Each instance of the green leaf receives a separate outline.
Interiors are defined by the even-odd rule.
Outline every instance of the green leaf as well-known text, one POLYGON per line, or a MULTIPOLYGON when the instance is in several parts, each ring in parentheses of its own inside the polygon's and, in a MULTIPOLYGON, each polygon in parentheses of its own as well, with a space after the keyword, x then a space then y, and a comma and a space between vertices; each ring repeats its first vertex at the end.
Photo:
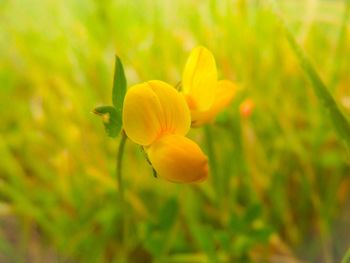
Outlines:
POLYGON ((127 84, 124 69, 121 61, 119 57, 117 56, 116 55, 115 64, 114 77, 112 95, 112 100, 113 104, 119 113, 121 113, 126 92, 126 88, 127 84))
POLYGON ((121 116, 121 112, 119 112, 112 106, 99 106, 101 107, 97 107, 92 111, 97 115, 99 115, 102 119, 106 132, 110 137, 116 137, 120 132, 122 124, 121 116))
POLYGON ((112 97, 112 101, 114 106, 101 106, 94 109, 92 112, 102 117, 103 123, 108 136, 112 137, 116 137, 120 133, 122 125, 122 111, 124 99, 126 92, 126 79, 122 63, 119 57, 116 55, 115 64, 114 77, 113 84, 112 97))

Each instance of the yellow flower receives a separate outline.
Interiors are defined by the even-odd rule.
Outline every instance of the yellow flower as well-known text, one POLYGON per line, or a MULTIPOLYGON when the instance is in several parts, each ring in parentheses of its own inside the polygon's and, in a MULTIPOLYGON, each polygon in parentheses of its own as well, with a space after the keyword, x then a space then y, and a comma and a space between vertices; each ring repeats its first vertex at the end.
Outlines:
POLYGON ((183 96, 167 83, 155 80, 133 86, 128 91, 124 99, 123 112, 123 126, 126 134, 134 142, 143 146, 153 167, 159 176, 173 182, 186 183, 204 180, 208 174, 208 160, 197 144, 185 137, 190 128, 191 122, 190 113, 183 96))
POLYGON ((175 182, 196 182, 206 180, 208 173, 208 161, 206 157, 202 152, 199 146, 191 140, 183 136, 177 135, 167 135, 156 141, 151 146, 148 151, 149 158, 155 170, 161 175, 165 176, 167 180, 175 182))
POLYGON ((230 104, 237 90, 236 84, 228 80, 222 80, 218 81, 216 65, 215 60, 211 52, 206 48, 199 46, 192 51, 186 63, 183 73, 182 79, 183 93, 191 112, 192 126, 196 127, 212 121, 216 116, 219 113, 230 104))

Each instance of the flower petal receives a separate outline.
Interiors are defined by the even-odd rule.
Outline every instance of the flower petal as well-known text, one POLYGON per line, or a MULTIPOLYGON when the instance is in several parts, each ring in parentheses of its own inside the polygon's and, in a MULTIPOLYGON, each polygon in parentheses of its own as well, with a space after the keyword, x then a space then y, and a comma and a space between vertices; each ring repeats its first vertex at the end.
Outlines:
POLYGON ((192 126, 195 127, 203 125, 203 124, 211 122, 216 116, 218 114, 224 110, 231 102, 235 95, 237 91, 237 86, 232 82, 228 80, 222 80, 217 82, 217 86, 216 93, 213 105, 209 110, 205 111, 191 110, 192 122, 192 126))
POLYGON ((182 95, 175 88, 168 84, 164 82, 158 80, 155 80, 147 82, 157 96, 161 105, 163 112, 164 119, 162 125, 162 133, 164 134, 168 133, 173 134, 185 135, 189 131, 191 123, 190 111, 185 100, 182 95))
POLYGON ((183 87, 183 91, 186 96, 190 109, 203 110, 207 110, 212 104, 217 81, 217 72, 215 60, 211 52, 207 49, 203 47, 199 46, 192 51, 186 63, 183 74, 182 83, 183 87))
POLYGON ((151 145, 147 150, 148 156, 154 168, 159 176, 173 182, 182 183, 187 183, 203 181, 207 178, 209 169, 208 164, 208 160, 197 144, 191 140, 183 136, 177 135, 169 135, 160 138, 151 145))
POLYGON ((128 137, 136 143, 143 145, 148 145, 156 139, 161 130, 161 125, 163 121, 163 114, 162 107, 157 96, 147 83, 143 83, 131 87, 127 92, 124 100, 123 109, 123 127, 128 137))
POLYGON ((190 118, 190 112, 183 96, 171 86, 164 82, 155 80, 133 86, 128 91, 125 97, 123 109, 123 126, 126 133, 129 138, 136 143, 143 145, 148 145, 164 134, 176 134, 185 135, 190 128, 191 119, 190 118))

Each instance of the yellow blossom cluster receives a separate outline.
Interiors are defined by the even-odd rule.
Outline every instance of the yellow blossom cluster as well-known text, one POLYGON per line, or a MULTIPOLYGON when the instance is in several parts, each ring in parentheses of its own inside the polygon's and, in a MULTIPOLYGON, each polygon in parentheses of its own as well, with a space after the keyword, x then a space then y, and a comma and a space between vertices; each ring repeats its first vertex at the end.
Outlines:
POLYGON ((134 142, 143 147, 154 169, 160 177, 173 182, 182 183, 189 183, 203 181, 208 177, 209 170, 208 159, 197 144, 193 141, 185 137, 191 127, 197 127, 210 122, 231 102, 236 92, 235 84, 227 80, 218 80, 215 60, 211 52, 200 45, 192 51, 185 65, 182 78, 182 90, 178 91, 172 86, 160 80, 153 80, 135 85, 129 88, 125 97, 123 108, 123 127, 127 136, 134 142))

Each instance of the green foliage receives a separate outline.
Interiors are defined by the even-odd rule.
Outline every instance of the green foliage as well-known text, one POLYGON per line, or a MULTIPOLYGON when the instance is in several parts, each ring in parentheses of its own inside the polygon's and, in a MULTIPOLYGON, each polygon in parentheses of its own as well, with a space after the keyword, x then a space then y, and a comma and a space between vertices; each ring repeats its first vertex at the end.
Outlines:
POLYGON ((121 113, 116 110, 117 109, 112 106, 99 106, 101 107, 97 107, 94 109, 94 113, 102 117, 103 123, 108 136, 112 137, 116 137, 120 132, 122 124, 121 119, 121 113))
POLYGON ((114 137, 118 136, 121 130, 122 126, 122 111, 124 99, 126 92, 127 86, 125 74, 122 63, 119 57, 117 55, 115 58, 115 66, 113 82, 112 97, 112 101, 114 106, 104 106, 96 107, 93 112, 98 115, 102 117, 103 122, 106 132, 110 137, 114 137))
POLYGON ((113 85, 112 98, 113 104, 119 114, 121 114, 123 106, 124 98, 126 93, 127 85, 126 79, 122 63, 119 57, 117 56, 116 55, 115 64, 115 69, 114 74, 113 85))
POLYGON ((171 232, 176 222, 179 207, 177 201, 172 198, 167 200, 164 205, 160 208, 159 213, 157 219, 154 223, 149 225, 148 230, 146 235, 145 244, 146 249, 156 258, 161 257, 167 249, 168 243, 167 243, 171 237, 171 232))
POLYGON ((350 164, 342 143, 348 137, 349 97, 349 25, 344 1, 278 1, 281 16, 298 44, 292 49, 280 24, 269 7, 258 1, 164 1, 26 0, 11 0, 0 3, 0 239, 0 262, 121 262, 122 247, 128 262, 261 262, 277 261, 338 262, 348 259, 349 229, 349 212, 350 164), (120 134, 122 104, 126 86, 123 70, 127 72, 129 85, 152 79, 165 80, 174 85, 179 82, 184 64, 190 50, 198 44, 208 47, 214 54, 218 65, 220 79, 233 79, 240 89, 232 104, 210 127, 191 130, 189 136, 199 144, 210 159, 212 172, 207 181, 197 185, 176 185, 151 176, 152 170, 137 145, 126 143, 123 170, 125 210, 119 205, 118 184, 115 175, 116 151, 122 136, 110 141, 104 136, 101 121, 90 114, 92 105, 107 105, 113 89, 111 106, 102 106, 95 109, 104 122, 107 133, 112 137, 120 134), (253 100, 254 108, 248 117, 240 113, 240 105, 247 99, 253 100), (123 64, 114 56, 117 52, 123 59, 123 64), (122 224, 127 228, 125 239, 122 224))

